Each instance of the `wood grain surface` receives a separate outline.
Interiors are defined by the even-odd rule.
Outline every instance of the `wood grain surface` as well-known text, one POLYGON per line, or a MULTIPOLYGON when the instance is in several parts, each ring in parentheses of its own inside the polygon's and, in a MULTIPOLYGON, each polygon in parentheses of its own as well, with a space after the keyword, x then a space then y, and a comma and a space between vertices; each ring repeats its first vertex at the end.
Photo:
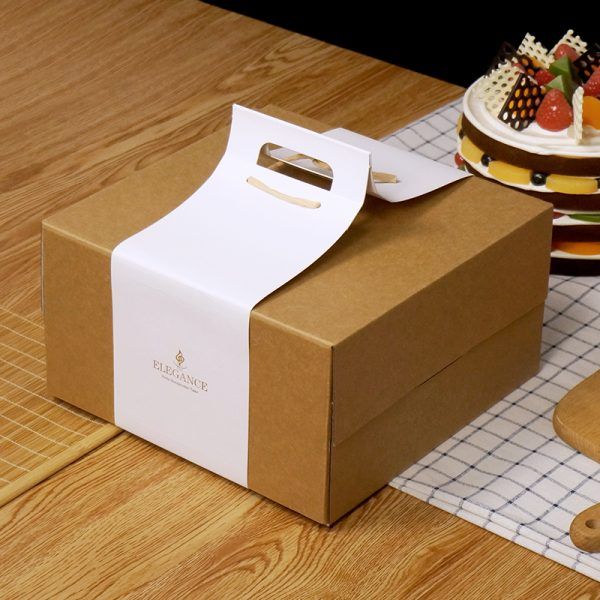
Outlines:
MULTIPOLYGON (((459 88, 190 0, 59 0, 55 2, 1 0, 0 5, 0 168, 0 304, 28 318, 39 314, 39 233, 41 218, 226 125, 233 101, 257 108, 270 103, 373 136, 382 135, 458 96, 459 88)), ((600 586, 580 575, 388 487, 329 530, 315 525, 272 503, 127 434, 122 434, 0 508, 0 598, 444 598, 600 598, 600 586)))

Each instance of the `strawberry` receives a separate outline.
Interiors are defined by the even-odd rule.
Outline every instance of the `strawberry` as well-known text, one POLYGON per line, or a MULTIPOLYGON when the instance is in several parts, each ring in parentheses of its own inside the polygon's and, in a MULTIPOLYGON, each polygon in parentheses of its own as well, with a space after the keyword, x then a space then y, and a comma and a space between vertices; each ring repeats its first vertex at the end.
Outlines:
POLYGON ((550 131, 560 131, 566 129, 573 121, 573 111, 562 92, 557 89, 551 89, 545 95, 536 113, 535 119, 539 126, 550 131))
POLYGON ((583 86, 585 96, 591 96, 600 97, 600 69, 596 69, 585 84, 583 86))
POLYGON ((554 58, 558 59, 565 55, 567 55, 572 62, 578 59, 579 55, 577 51, 566 43, 561 43, 557 48, 554 53, 554 58))
POLYGON ((456 166, 460 169, 462 170, 466 170, 465 161, 463 157, 458 153, 456 153, 454 157, 454 161, 456 166))
POLYGON ((542 68, 537 71, 534 76, 536 81, 538 85, 543 86, 551 82, 555 77, 552 73, 547 70, 542 68))

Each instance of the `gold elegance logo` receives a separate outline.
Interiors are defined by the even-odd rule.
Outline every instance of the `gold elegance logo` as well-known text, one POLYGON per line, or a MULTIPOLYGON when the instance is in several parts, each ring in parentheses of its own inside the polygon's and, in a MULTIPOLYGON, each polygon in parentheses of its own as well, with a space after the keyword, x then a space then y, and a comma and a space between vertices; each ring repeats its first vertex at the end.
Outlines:
POLYGON ((184 364, 186 360, 180 348, 175 356, 175 362, 172 366, 161 361, 157 360, 153 360, 153 368, 160 373, 161 377, 175 384, 186 388, 195 393, 202 392, 208 392, 208 383, 202 379, 192 374, 184 372, 187 368, 184 364))

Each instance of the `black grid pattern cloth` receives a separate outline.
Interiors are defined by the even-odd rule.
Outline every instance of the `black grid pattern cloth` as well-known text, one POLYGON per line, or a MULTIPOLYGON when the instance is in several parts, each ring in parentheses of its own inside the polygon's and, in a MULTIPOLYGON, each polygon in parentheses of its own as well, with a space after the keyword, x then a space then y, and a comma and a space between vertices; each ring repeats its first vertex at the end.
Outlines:
MULTIPOLYGON (((600 581, 600 555, 581 552, 571 542, 568 531, 572 520, 581 511, 600 501, 600 465, 569 447, 556 436, 551 422, 555 404, 574 386, 600 368, 600 278, 552 276, 545 311, 542 351, 542 368, 538 374, 393 480, 390 485, 543 555, 559 563, 600 581)), ((384 139, 388 143, 452 165, 456 146, 456 124, 462 103, 458 100, 441 108, 384 139)))

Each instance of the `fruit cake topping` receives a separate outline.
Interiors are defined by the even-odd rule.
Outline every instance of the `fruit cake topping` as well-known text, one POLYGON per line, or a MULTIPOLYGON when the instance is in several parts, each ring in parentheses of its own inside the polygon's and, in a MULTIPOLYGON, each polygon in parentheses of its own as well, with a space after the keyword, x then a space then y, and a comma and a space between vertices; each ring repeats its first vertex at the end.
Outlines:
POLYGON ((586 126, 600 131, 600 47, 596 43, 590 48, 573 30, 569 30, 549 51, 528 32, 516 51, 507 41, 503 44, 493 63, 493 68, 479 81, 477 93, 491 114, 516 131, 523 131, 535 122, 543 131, 554 132, 567 131, 576 144, 585 143, 586 126))
POLYGON ((579 55, 577 51, 566 43, 561 43, 553 53, 556 60, 565 56, 571 61, 574 61, 578 59, 579 55))
POLYGON ((570 126, 573 121, 573 111, 564 94, 558 89, 552 89, 547 92, 536 113, 535 120, 543 129, 550 131, 560 131, 570 126))
POLYGON ((600 69, 596 69, 587 81, 583 86, 584 94, 585 96, 600 97, 600 69))
POLYGON ((581 39, 578 35, 575 35, 573 30, 569 29, 559 41, 555 45, 549 53, 557 59, 566 53, 571 60, 576 60, 578 56, 586 52, 588 46, 586 42, 581 39))

